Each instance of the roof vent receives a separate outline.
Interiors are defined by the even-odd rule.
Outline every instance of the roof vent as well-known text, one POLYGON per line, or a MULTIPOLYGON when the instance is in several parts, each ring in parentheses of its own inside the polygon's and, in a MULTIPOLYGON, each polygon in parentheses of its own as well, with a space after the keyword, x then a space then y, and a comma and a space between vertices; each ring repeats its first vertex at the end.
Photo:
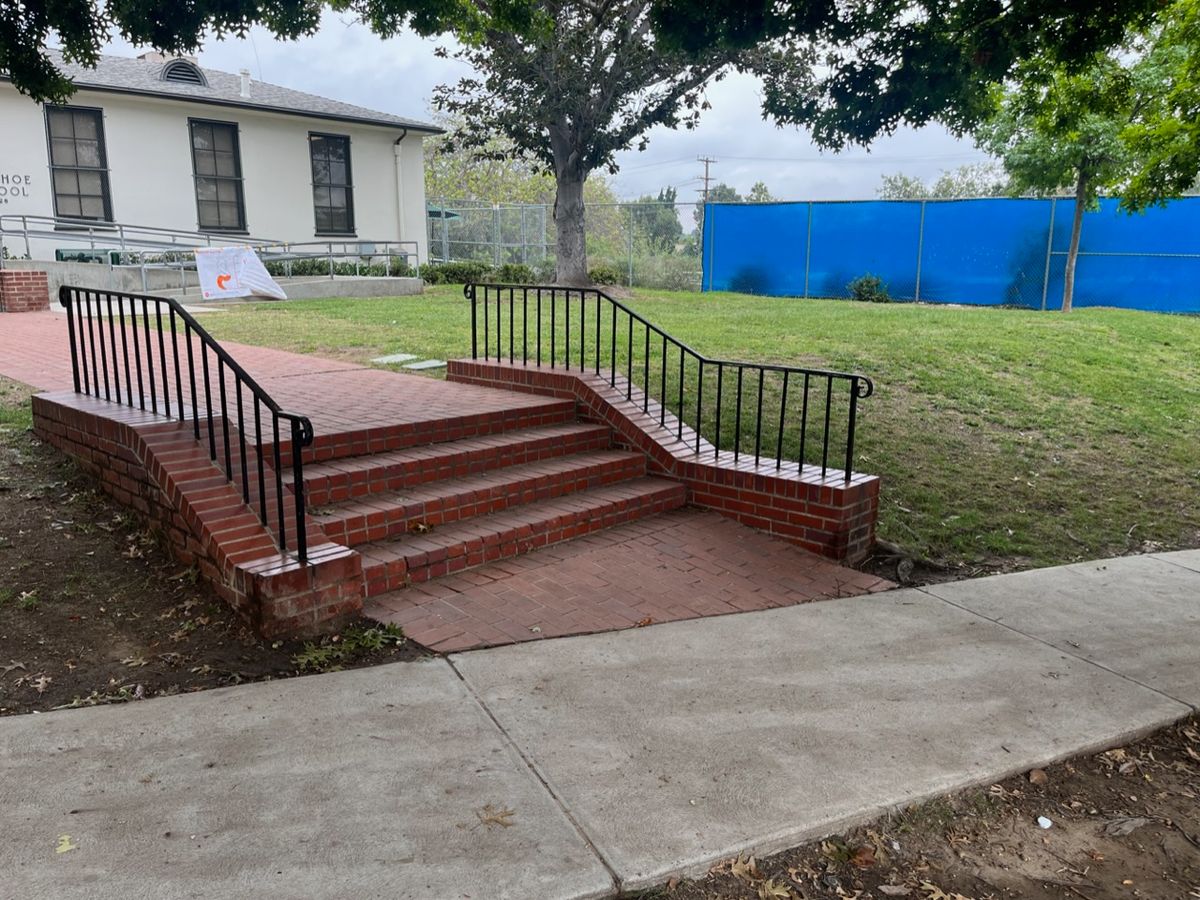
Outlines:
POLYGON ((201 86, 207 86, 207 81, 202 71, 192 62, 182 59, 174 59, 165 65, 160 76, 162 81, 201 86))

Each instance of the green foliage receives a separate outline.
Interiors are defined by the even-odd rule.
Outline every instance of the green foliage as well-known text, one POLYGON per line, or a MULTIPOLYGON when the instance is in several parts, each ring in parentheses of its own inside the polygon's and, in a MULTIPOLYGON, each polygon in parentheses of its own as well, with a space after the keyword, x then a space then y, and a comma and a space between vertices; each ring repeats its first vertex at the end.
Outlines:
POLYGON ((747 202, 762 203, 771 202, 776 199, 771 194, 766 184, 762 181, 757 181, 751 188, 746 198, 747 202))
POLYGON ((850 293, 852 300, 877 303, 887 303, 892 302, 887 286, 879 276, 868 273, 853 280, 847 284, 847 289, 850 293))
POLYGON ((1011 193, 1007 177, 1002 168, 992 162, 962 166, 952 170, 944 170, 933 182, 927 183, 918 178, 900 173, 882 176, 881 183, 876 195, 881 199, 896 200, 943 199, 978 197, 1000 197, 1011 193))
POLYGON ((1161 29, 1150 57, 1141 74, 1156 89, 1136 120, 1124 131, 1123 138, 1140 163, 1123 190, 1123 205, 1130 210, 1140 210, 1195 188, 1200 171, 1200 12, 1200 0, 1177 0, 1163 12, 1161 29))
POLYGON ((293 663, 299 671, 333 671, 359 658, 384 649, 404 645, 406 638, 398 626, 388 624, 379 626, 352 626, 336 635, 322 637, 319 641, 306 642, 302 651, 293 656, 293 663))
POLYGON ((635 258, 633 283, 635 287, 672 291, 681 290, 697 290, 701 282, 701 273, 700 262, 695 256, 680 254, 678 255, 655 255, 635 258))
POLYGON ((588 272, 588 278, 591 283, 597 285, 612 285, 624 283, 626 277, 620 270, 613 266, 602 264, 590 268, 588 272))
POLYGON ((675 205, 678 193, 674 187, 668 187, 659 191, 657 197, 646 195, 638 198, 631 210, 635 244, 639 247, 655 253, 673 253, 683 235, 682 224, 679 220, 675 205))
MULTIPOLYGON (((379 262, 377 256, 356 262, 352 260, 335 259, 332 266, 334 274, 339 276, 400 277, 412 277, 414 270, 403 257, 391 257, 390 262, 379 262)), ((268 273, 276 277, 307 276, 329 276, 331 267, 328 258, 305 258, 286 261, 269 261, 264 264, 268 273)))
MULTIPOLYGON (((735 188, 723 182, 720 182, 710 188, 705 198, 708 203, 739 203, 745 201, 735 188)), ((703 204, 698 204, 693 211, 693 216, 698 234, 703 232, 704 210, 703 204)))
POLYGON ((469 261, 428 264, 423 266, 421 272, 423 280, 429 285, 446 284, 462 284, 490 280, 493 271, 492 267, 484 263, 469 261))

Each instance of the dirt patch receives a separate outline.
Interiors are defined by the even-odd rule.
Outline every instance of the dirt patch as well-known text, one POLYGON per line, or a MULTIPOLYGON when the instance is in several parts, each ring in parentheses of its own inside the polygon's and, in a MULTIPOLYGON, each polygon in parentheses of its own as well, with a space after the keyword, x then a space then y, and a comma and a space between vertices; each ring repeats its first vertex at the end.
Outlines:
POLYGON ((97 492, 91 479, 29 431, 28 388, 0 379, 0 715, 133 700, 247 682, 420 657, 425 652, 371 622, 354 623, 335 636, 316 642, 262 641, 190 570, 175 562, 144 523, 97 492))
POLYGON ((1103 900, 1200 898, 1200 722, 1193 718, 1129 746, 1078 758, 993 785, 913 807, 886 820, 762 860, 742 857, 720 863, 703 879, 673 882, 639 896, 692 900, 814 900, 818 898, 941 900, 997 900, 1001 898, 1103 900))

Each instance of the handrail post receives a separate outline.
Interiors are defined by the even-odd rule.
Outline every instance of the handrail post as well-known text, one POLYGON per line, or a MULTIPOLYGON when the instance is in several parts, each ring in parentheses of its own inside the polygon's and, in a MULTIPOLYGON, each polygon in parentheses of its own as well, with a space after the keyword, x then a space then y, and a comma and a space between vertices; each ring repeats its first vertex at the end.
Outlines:
POLYGON ((476 284, 468 284, 464 286, 464 291, 471 303, 471 347, 473 360, 478 358, 477 349, 477 307, 476 284))
POLYGON ((292 418, 291 423, 291 436, 293 487, 295 502, 297 555, 301 562, 307 562, 307 540, 305 514, 305 491, 303 477, 302 442, 304 431, 299 420, 292 418))
POLYGON ((59 288, 59 303, 65 307, 67 314, 68 331, 74 389, 75 393, 81 393, 81 386, 75 334, 75 311, 71 299, 70 289, 64 285, 59 288))

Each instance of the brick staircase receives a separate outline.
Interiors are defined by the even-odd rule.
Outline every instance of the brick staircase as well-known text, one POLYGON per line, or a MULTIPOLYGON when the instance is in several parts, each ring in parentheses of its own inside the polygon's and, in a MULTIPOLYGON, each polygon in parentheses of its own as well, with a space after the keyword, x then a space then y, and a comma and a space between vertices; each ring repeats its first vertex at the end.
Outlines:
POLYGON ((314 447, 316 460, 303 468, 309 512, 330 540, 361 553, 368 598, 682 506, 687 498, 684 485, 676 481, 648 476, 646 454, 614 448, 610 428, 576 421, 574 403, 567 401, 540 410, 535 418, 521 412, 422 423, 421 428, 393 432, 383 438, 381 452, 364 453, 361 442, 343 441, 314 447))

